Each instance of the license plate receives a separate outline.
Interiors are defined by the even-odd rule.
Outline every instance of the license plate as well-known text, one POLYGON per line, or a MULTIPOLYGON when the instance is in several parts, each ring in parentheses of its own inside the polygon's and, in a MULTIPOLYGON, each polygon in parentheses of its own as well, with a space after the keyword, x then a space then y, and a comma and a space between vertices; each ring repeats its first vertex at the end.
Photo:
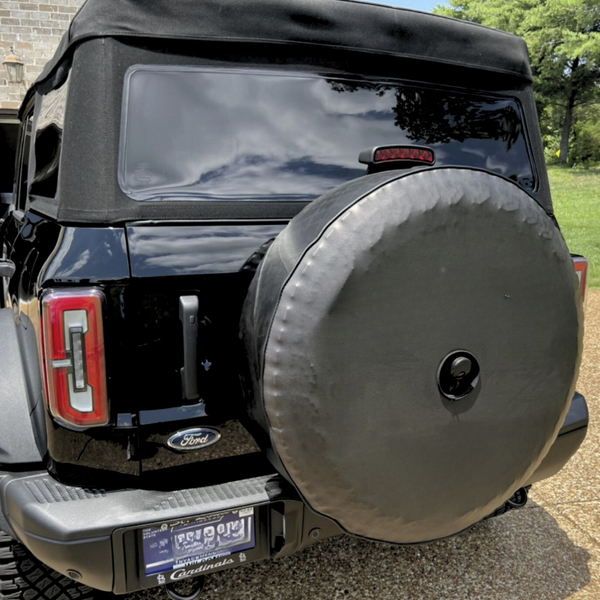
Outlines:
POLYGON ((157 582, 162 583, 166 572, 172 572, 171 580, 192 576, 203 571, 202 565, 217 564, 213 561, 256 548, 255 507, 248 507, 231 511, 167 523, 146 528, 141 530, 144 573, 146 577, 157 578, 157 582))

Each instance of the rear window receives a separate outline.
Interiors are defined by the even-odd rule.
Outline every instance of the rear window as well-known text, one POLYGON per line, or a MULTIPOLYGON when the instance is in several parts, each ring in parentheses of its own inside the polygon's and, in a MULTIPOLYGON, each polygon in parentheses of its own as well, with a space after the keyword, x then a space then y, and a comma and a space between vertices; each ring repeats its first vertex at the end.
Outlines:
POLYGON ((511 179, 530 191, 535 185, 523 129, 520 105, 513 99, 467 95, 392 82, 358 81, 309 75, 247 70, 243 71, 199 68, 139 66, 130 68, 125 79, 119 162, 119 184, 128 197, 142 201, 190 200, 311 201, 339 184, 364 175, 366 167, 358 162, 359 151, 379 145, 410 144, 426 145, 435 150, 437 164, 466 165, 490 170, 511 179))

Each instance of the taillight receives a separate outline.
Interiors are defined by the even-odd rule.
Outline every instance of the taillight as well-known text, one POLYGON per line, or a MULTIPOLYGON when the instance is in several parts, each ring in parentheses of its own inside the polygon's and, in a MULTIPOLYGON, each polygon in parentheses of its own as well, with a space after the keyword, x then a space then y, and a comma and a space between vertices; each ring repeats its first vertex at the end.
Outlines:
POLYGON ((573 256, 572 258, 575 269, 579 282, 582 298, 585 302, 588 280, 588 261, 586 258, 579 256, 573 256))
POLYGON ((84 427, 107 424, 109 419, 106 379, 103 316, 104 295, 101 290, 94 288, 48 291, 42 298, 42 313, 43 345, 47 399, 51 414, 58 419, 75 426, 84 427))

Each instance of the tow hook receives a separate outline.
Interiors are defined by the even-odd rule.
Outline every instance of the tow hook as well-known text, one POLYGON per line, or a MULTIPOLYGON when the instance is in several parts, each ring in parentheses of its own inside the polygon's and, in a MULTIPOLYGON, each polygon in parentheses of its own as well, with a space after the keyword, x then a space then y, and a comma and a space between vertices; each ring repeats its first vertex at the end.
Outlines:
POLYGON ((486 519, 502 515, 514 509, 523 508, 527 504, 528 498, 528 493, 531 487, 530 485, 517 490, 504 504, 489 515, 486 519))
POLYGON ((179 582, 171 583, 166 585, 166 591, 169 597, 173 600, 196 600, 202 592, 204 588, 205 580, 205 576, 200 576, 191 580, 186 580, 183 582, 179 582))
POLYGON ((528 488, 520 488, 506 503, 512 508, 521 508, 525 506, 527 502, 528 498, 528 488))

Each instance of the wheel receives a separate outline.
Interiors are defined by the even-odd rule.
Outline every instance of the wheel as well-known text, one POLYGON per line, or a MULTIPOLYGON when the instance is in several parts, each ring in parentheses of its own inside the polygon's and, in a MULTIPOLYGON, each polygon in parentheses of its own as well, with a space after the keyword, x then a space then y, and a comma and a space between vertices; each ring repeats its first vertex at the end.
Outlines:
POLYGON ((0 600, 87 600, 104 594, 81 584, 53 570, 36 559, 19 543, 0 530, 0 600))
POLYGON ((526 485, 553 443, 573 397, 582 348, 582 308, 573 262, 559 230, 539 204, 515 183, 481 170, 438 168, 406 174, 384 172, 339 187, 308 206, 293 219, 270 246, 249 289, 242 321, 242 334, 249 363, 246 394, 259 441, 272 461, 313 510, 336 521, 346 532, 365 538, 395 543, 421 543, 459 533, 490 514, 526 485))

